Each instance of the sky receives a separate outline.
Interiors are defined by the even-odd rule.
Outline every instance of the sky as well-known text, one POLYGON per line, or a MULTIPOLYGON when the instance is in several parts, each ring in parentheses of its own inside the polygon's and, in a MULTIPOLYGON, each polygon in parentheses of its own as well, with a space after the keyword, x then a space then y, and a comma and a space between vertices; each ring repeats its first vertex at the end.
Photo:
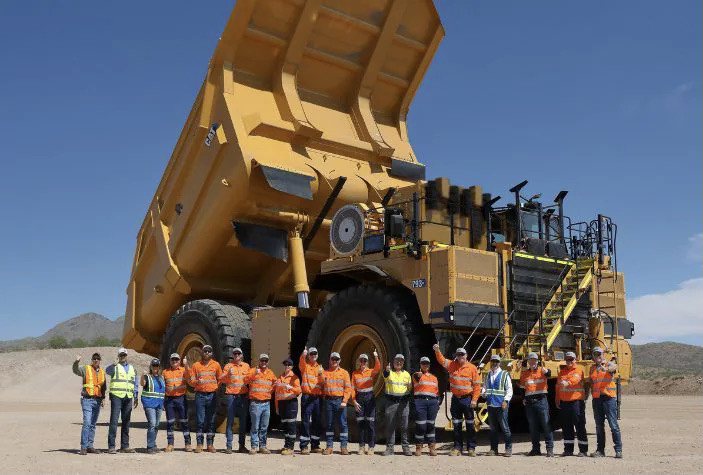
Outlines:
MULTIPOLYGON (((508 188, 528 178, 525 194, 541 193, 547 201, 563 189, 569 190, 565 212, 577 220, 592 220, 599 212, 612 217, 618 225, 618 268, 626 273, 628 313, 636 328, 635 343, 670 340, 698 344, 703 342, 703 280, 701 62, 701 1, 668 2, 640 0, 578 2, 546 1, 436 0, 446 35, 410 109, 408 124, 411 144, 430 177, 448 176, 455 185, 481 185, 485 191, 508 198, 508 188)), ((136 234, 203 79, 210 58, 234 2, 64 2, 0 1, 0 181, 0 298, 0 340, 40 334, 62 320, 91 310, 113 319, 123 314, 136 234)))

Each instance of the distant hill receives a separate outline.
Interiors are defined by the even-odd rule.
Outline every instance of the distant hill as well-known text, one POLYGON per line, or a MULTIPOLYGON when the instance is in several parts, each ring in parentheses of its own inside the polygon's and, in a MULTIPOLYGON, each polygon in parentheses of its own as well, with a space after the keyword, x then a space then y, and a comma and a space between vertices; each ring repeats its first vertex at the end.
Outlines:
POLYGON ((121 339, 124 322, 124 315, 112 321, 100 314, 89 312, 66 320, 56 325, 40 336, 36 337, 29 337, 16 340, 0 341, 0 351, 5 351, 42 348, 46 346, 49 341, 56 337, 63 337, 68 342, 79 340, 88 343, 100 337, 105 341, 113 341, 121 339))
POLYGON ((703 375, 703 347, 694 345, 685 344, 670 342, 664 342, 660 343, 650 343, 632 346, 634 365, 634 373, 635 377, 644 376, 648 373, 692 374, 703 375))

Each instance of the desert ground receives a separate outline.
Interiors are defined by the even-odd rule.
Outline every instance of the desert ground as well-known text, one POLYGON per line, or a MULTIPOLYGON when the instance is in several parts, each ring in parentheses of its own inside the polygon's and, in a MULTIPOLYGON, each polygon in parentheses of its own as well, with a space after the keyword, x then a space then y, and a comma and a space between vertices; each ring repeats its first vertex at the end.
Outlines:
MULTIPOLYGON (((703 473, 703 398, 699 396, 666 396, 626 395, 623 401, 621 425, 625 459, 615 460, 607 426, 606 459, 560 458, 527 458, 521 455, 531 447, 527 434, 515 434, 512 458, 481 456, 488 449, 488 430, 484 427, 479 436, 478 458, 449 457, 450 434, 440 435, 440 457, 403 457, 396 445, 396 456, 303 456, 297 455, 286 457, 276 454, 283 444, 281 433, 274 431, 270 432, 269 447, 275 453, 267 455, 224 454, 224 434, 217 434, 214 445, 221 451, 216 454, 191 454, 182 451, 183 441, 177 433, 176 452, 151 455, 142 452, 146 442, 145 418, 141 405, 132 413, 131 447, 138 449, 136 454, 77 455, 81 431, 80 378, 72 374, 71 365, 77 350, 37 350, 0 354, 0 462, 0 473, 139 473, 143 474, 198 473, 233 473, 364 473, 450 474, 463 473, 558 473, 581 474, 626 473, 703 473)), ((96 448, 106 449, 109 414, 109 402, 100 414, 95 441, 96 448)), ((590 450, 595 448, 594 425, 589 403, 587 413, 590 450)), ((146 368, 147 355, 133 355, 132 360, 140 371, 146 368)), ((104 365, 113 359, 114 348, 102 348, 104 365)), ((165 425, 163 421, 157 443, 161 448, 166 445, 165 425)), ((562 452, 561 430, 555 433, 555 453, 562 452)), ((87 361, 95 348, 83 349, 83 361, 87 361)), ((437 421, 439 427, 446 423, 443 407, 437 421)), ((377 444, 377 452, 386 448, 377 444)))

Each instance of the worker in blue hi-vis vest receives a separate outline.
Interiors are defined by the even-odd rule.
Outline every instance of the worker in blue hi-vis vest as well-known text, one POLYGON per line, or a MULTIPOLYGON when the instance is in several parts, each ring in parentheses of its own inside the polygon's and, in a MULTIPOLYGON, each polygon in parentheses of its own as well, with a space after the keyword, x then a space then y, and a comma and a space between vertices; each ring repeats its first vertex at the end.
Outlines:
POLYGON ((505 449, 504 456, 509 457, 512 455, 512 440, 510 428, 508 422, 508 407, 513 394, 512 384, 511 380, 510 373, 501 369, 500 366, 501 359, 499 355, 493 355, 490 360, 490 370, 482 388, 482 394, 485 398, 487 402, 488 418, 490 429, 490 442, 491 446, 486 455, 492 456, 498 454, 499 433, 502 433, 505 441, 505 449))
POLYGON ((142 375, 140 382, 143 388, 142 392, 141 399, 148 425, 147 430, 147 453, 152 454, 157 453, 156 440, 159 424, 164 405, 165 386, 165 382, 160 370, 160 363, 159 359, 155 358, 151 361, 149 373, 142 375))

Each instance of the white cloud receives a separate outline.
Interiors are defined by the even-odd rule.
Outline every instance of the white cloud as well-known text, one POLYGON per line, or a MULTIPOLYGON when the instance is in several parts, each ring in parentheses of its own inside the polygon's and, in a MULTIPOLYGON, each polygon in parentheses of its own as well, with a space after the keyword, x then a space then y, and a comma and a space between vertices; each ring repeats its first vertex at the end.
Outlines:
POLYGON ((685 281, 676 289, 662 293, 644 295, 627 301, 627 307, 628 319, 635 323, 635 335, 632 343, 640 344, 650 342, 672 340, 703 334, 703 278, 696 278, 685 281))
POLYGON ((689 247, 688 250, 687 257, 691 260, 695 262, 699 262, 703 261, 703 233, 699 233, 695 235, 688 238, 689 247))

